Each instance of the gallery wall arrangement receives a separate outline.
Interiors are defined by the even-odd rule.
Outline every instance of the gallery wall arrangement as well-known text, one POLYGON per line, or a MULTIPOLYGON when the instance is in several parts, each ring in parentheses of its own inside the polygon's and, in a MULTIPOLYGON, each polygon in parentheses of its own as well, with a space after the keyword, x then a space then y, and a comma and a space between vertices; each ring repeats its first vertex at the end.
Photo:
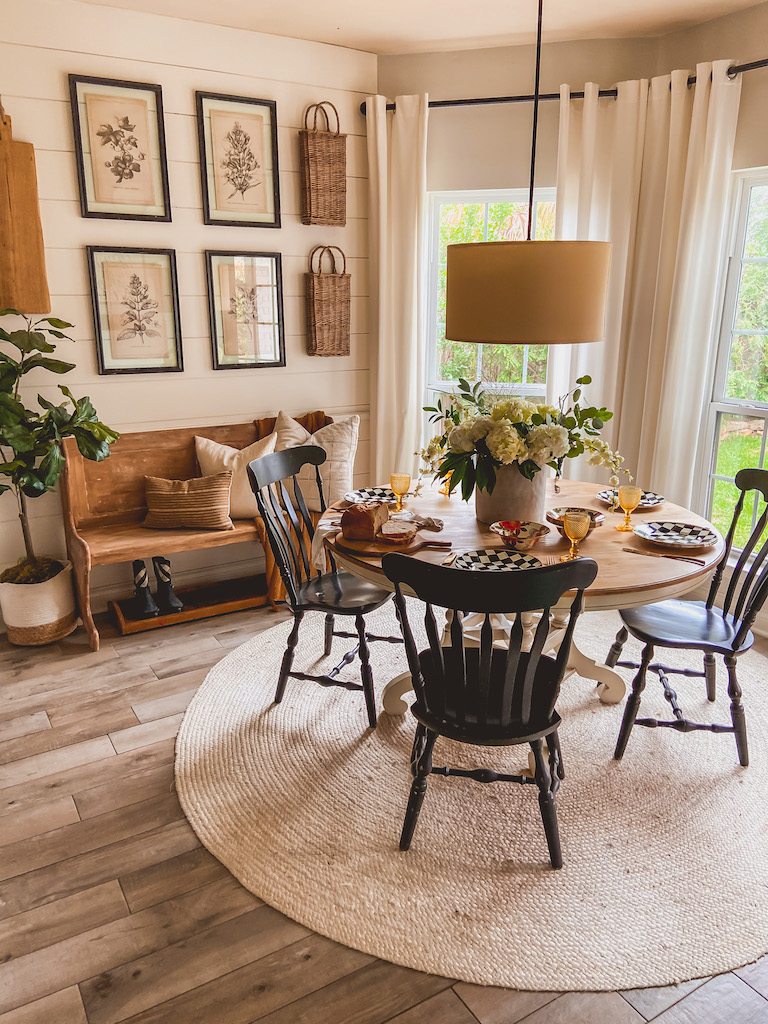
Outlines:
MULTIPOLYGON (((69 83, 82 217, 171 222, 171 210, 161 85, 69 74, 69 83)), ((87 245, 98 370, 100 375, 184 371, 175 250, 87 245)), ((281 227, 276 101, 197 91, 195 95, 203 219, 206 225, 267 228, 281 227)), ((281 253, 272 252, 204 250, 213 370, 285 367, 281 253)), ((346 225, 346 135, 341 133, 338 112, 329 100, 308 106, 299 136, 303 224, 346 225), (334 131, 327 108, 336 116, 334 131)), ((350 354, 350 276, 346 271, 346 256, 338 246, 317 245, 311 252, 306 283, 308 355, 343 356, 350 354), (331 259, 331 272, 323 272, 322 261, 326 253, 331 259)))

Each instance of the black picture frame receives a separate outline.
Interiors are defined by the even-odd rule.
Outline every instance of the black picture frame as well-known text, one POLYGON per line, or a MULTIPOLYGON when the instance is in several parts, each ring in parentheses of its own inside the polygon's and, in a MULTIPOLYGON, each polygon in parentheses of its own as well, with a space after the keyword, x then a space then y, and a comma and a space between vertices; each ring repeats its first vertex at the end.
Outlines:
POLYGON ((281 227, 276 101, 200 91, 195 92, 202 195, 203 220, 206 225, 276 228, 281 227), (231 159, 231 169, 224 165, 231 159), (263 174, 256 180, 259 168, 263 174))
POLYGON ((82 216, 89 218, 171 222, 171 211, 161 85, 70 74, 69 85, 79 192, 82 216), (101 159, 106 154, 111 160, 101 159))
POLYGON ((281 253, 271 252, 205 250, 205 258, 213 370, 282 367, 286 366, 281 253), (245 291, 243 302, 238 301, 237 288, 245 291))
POLYGON ((183 360, 175 250, 138 247, 86 246, 90 282, 98 371, 100 375, 167 372, 183 372, 183 360))

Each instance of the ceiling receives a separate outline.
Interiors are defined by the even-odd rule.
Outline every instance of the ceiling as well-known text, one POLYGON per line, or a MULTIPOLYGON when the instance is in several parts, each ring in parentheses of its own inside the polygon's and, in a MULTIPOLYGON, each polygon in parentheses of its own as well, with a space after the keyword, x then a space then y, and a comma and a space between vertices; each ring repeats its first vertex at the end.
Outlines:
MULTIPOLYGON (((431 0, 328 0, 322 4, 303 0, 117 0, 85 0, 90 3, 182 18, 194 21, 330 43, 379 54, 387 54, 466 49, 529 43, 535 40, 537 0, 431 0)), ((544 11, 544 37, 545 41, 655 36, 697 24, 758 4, 764 0, 546 0, 544 11)))

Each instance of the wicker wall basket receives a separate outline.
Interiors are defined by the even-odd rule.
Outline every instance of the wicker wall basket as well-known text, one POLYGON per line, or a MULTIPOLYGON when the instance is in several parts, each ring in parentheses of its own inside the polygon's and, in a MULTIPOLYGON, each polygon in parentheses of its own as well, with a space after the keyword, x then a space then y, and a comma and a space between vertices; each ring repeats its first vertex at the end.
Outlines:
POLYGON ((299 130, 301 183, 303 211, 302 224, 346 226, 346 135, 341 133, 338 113, 334 105, 328 101, 311 105, 306 111, 304 128, 299 130), (325 116, 326 130, 318 130, 318 117, 321 112, 325 116), (326 107, 331 109, 335 115, 336 131, 331 130, 331 120, 326 107), (314 110, 313 127, 308 127, 309 115, 314 110))
POLYGON ((307 306, 308 354, 318 356, 346 356, 350 354, 350 275, 346 273, 346 257, 338 246, 316 246, 309 255, 309 273, 305 274, 307 287, 306 298, 307 306), (322 261, 327 252, 333 268, 331 273, 322 273, 322 261), (338 260, 337 253, 341 256, 341 272, 338 271, 338 260))

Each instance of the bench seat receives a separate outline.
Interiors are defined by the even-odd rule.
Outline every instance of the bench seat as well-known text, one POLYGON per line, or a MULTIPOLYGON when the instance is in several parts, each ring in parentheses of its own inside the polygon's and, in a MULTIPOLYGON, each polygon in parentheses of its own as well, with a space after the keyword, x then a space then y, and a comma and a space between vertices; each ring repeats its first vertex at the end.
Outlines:
POLYGON ((235 529, 231 531, 176 529, 150 530, 137 523, 121 523, 108 526, 82 527, 79 532, 80 538, 89 548, 92 566, 111 564, 149 558, 161 551, 165 555, 253 540, 260 544, 261 535, 254 520, 233 520, 235 529))

